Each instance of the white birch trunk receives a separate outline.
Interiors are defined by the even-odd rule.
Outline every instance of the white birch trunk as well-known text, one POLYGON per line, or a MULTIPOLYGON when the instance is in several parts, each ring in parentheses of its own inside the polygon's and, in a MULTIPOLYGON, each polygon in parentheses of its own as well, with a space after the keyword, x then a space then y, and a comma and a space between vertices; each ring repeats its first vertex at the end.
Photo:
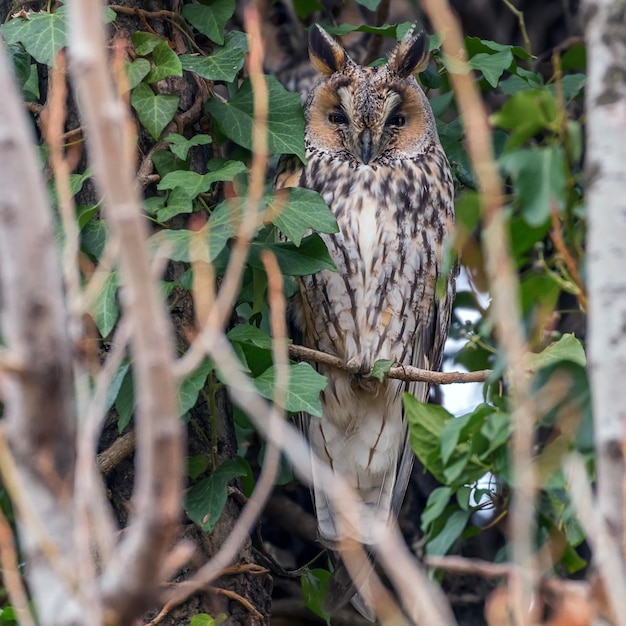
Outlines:
POLYGON ((624 446, 626 433, 626 6, 622 0, 587 0, 583 6, 583 20, 586 26, 588 58, 588 77, 586 103, 588 121, 586 166, 588 221, 587 271, 590 307, 589 314, 589 366, 593 395, 599 511, 605 531, 598 539, 615 559, 611 559, 611 572, 604 570, 606 587, 614 586, 612 598, 621 623, 624 619, 624 588, 620 598, 615 589, 615 578, 624 581, 624 500, 625 478, 624 446))

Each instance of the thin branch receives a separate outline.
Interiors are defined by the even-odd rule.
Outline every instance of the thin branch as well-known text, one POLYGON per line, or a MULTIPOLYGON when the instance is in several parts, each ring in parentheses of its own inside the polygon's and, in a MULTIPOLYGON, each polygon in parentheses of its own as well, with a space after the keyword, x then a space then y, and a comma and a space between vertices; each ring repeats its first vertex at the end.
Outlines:
POLYGON ((425 565, 434 569, 439 569, 458 574, 471 575, 477 575, 486 578, 495 578, 506 577, 510 575, 512 570, 511 565, 504 563, 494 563, 477 559, 473 559, 455 556, 430 556, 425 558, 425 565))
POLYGON ((105 477, 109 475, 122 461, 133 453, 135 449, 135 435, 134 431, 129 431, 117 439, 105 450, 98 455, 97 460, 98 468, 105 477))
MULTIPOLYGON (((470 372, 435 372, 418 368, 411 366, 393 365, 385 375, 389 378, 407 381, 414 381, 427 382, 433 384, 443 384, 466 383, 485 382, 492 373, 492 370, 482 370, 470 372)), ((341 370, 352 371, 350 367, 340 358, 332 355, 299 345, 289 344, 288 350, 291 357, 328 365, 341 370)))
POLYGON ((6 588, 11 604, 16 613, 18 623, 23 626, 35 626, 35 622, 32 615, 29 607, 28 598, 18 567, 18 560, 14 542, 13 532, 3 512, 0 509, 0 562, 2 569, 2 575, 3 583, 6 588))
POLYGON ((122 303, 132 328, 131 351, 133 355, 137 402, 135 417, 137 433, 136 480, 134 498, 134 518, 102 577, 102 596, 104 608, 110 617, 121 623, 130 623, 150 604, 152 595, 160 580, 163 565, 179 520, 184 468, 183 455, 183 425, 178 416, 176 386, 171 372, 174 352, 170 324, 157 283, 152 275, 146 245, 148 234, 134 175, 134 142, 129 112, 117 93, 110 73, 101 14, 101 3, 97 0, 73 0, 69 5, 71 67, 78 97, 84 116, 89 148, 97 184, 102 192, 106 218, 111 228, 111 236, 119 241, 120 274, 126 289, 122 303))
MULTIPOLYGON (((288 359, 286 347, 286 304, 283 293, 282 275, 274 255, 267 253, 262 257, 268 278, 268 297, 270 308, 270 320, 273 337, 273 357, 276 375, 274 403, 269 415, 267 447, 262 470, 253 493, 239 516, 235 525, 217 554, 189 580, 177 588, 175 596, 169 599, 168 604, 177 604, 218 576, 236 557, 270 496, 279 470, 281 445, 280 426, 283 422, 288 382, 288 359)), ((245 13, 245 23, 250 43, 250 54, 249 63, 251 80, 255 86, 253 90, 255 118, 257 124, 263 125, 262 132, 255 134, 255 138, 266 137, 266 126, 268 100, 267 88, 258 88, 258 81, 265 83, 262 70, 263 52, 258 14, 255 8, 249 7, 245 13)), ((210 321, 210 315, 208 311, 196 309, 197 319, 210 321)), ((256 177, 265 177, 265 164, 261 163, 262 167, 257 170, 256 177)), ((197 292, 211 292, 212 284, 202 289, 198 284, 197 292)), ((266 144, 254 147, 263 153, 266 144)))
POLYGON ((460 26, 447 1, 422 0, 423 6, 437 30, 444 34, 443 49, 457 71, 450 71, 450 77, 465 129, 468 153, 479 182, 485 226, 483 230, 483 245, 492 298, 492 312, 500 345, 507 359, 509 377, 511 384, 511 403, 513 408, 512 469, 515 487, 511 509, 511 540, 513 560, 518 567, 519 576, 514 576, 510 581, 515 602, 514 616, 518 625, 528 625, 528 608, 537 580, 533 565, 533 540, 535 481, 532 459, 535 417, 526 362, 528 351, 520 313, 518 280, 510 251, 508 224, 503 209, 503 194, 502 185, 494 158, 488 118, 474 78, 467 64, 467 56, 460 26))
POLYGON ((524 13, 520 10, 516 8, 513 4, 511 0, 502 0, 506 7, 514 14, 517 19, 524 42, 524 46, 526 51, 529 55, 532 55, 532 48, 530 40, 528 34, 525 22, 524 13))

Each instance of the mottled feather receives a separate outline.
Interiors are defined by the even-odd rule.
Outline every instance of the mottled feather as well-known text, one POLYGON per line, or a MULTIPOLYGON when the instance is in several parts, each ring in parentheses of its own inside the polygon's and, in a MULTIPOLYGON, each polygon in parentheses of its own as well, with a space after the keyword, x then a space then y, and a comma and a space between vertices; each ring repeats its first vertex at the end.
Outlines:
MULTIPOLYGON (((382 358, 431 370, 440 368, 455 290, 455 271, 442 279, 447 282, 442 295, 437 296, 446 242, 454 222, 454 189, 449 165, 439 141, 430 105, 412 73, 428 60, 424 33, 414 29, 391 54, 388 64, 374 68, 359 66, 321 27, 313 26, 309 42, 312 63, 323 75, 310 92, 305 105, 307 165, 291 158, 282 162, 276 179, 276 187, 300 186, 319 191, 338 221, 339 233, 322 236, 337 267, 337 272, 324 271, 302 278, 294 309, 307 346, 342 358, 356 374, 321 365, 317 367, 330 381, 322 394, 323 417, 302 422, 314 453, 353 486, 367 507, 357 527, 342 530, 365 545, 375 544, 381 529, 378 520, 388 521, 399 512, 413 464, 401 396, 406 389, 424 402, 429 394, 427 384, 386 380, 381 383, 367 375, 376 361, 382 358)), ((340 540, 332 504, 328 502, 318 481, 313 488, 320 539, 331 548, 340 540)), ((331 605, 336 606, 351 599, 355 591, 339 576, 331 605)), ((358 597, 352 602, 371 619, 372 613, 358 597)))

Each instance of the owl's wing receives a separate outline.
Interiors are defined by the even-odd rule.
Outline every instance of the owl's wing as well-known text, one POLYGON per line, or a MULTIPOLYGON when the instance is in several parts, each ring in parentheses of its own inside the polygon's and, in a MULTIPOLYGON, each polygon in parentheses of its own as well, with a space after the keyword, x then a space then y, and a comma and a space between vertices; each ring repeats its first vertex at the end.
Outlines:
POLYGON ((287 155, 282 157, 279 161, 274 181, 274 188, 279 189, 291 187, 305 187, 305 182, 304 178, 305 174, 305 166, 296 155, 287 155))

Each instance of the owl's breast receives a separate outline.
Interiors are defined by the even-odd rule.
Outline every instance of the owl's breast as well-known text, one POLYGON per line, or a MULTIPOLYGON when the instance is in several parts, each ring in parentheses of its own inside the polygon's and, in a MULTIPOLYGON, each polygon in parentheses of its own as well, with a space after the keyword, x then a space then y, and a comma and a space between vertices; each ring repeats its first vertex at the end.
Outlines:
POLYGON ((370 365, 376 360, 391 358, 403 362, 411 358, 408 338, 414 334, 418 324, 429 324, 434 314, 435 287, 441 260, 446 217, 450 213, 451 197, 430 175, 428 169, 412 163, 383 166, 355 165, 351 162, 310 158, 307 167, 306 184, 320 193, 336 217, 339 227, 339 233, 323 236, 338 272, 325 272, 303 279, 303 298, 310 309, 311 343, 320 349, 332 352, 347 360, 370 365))

